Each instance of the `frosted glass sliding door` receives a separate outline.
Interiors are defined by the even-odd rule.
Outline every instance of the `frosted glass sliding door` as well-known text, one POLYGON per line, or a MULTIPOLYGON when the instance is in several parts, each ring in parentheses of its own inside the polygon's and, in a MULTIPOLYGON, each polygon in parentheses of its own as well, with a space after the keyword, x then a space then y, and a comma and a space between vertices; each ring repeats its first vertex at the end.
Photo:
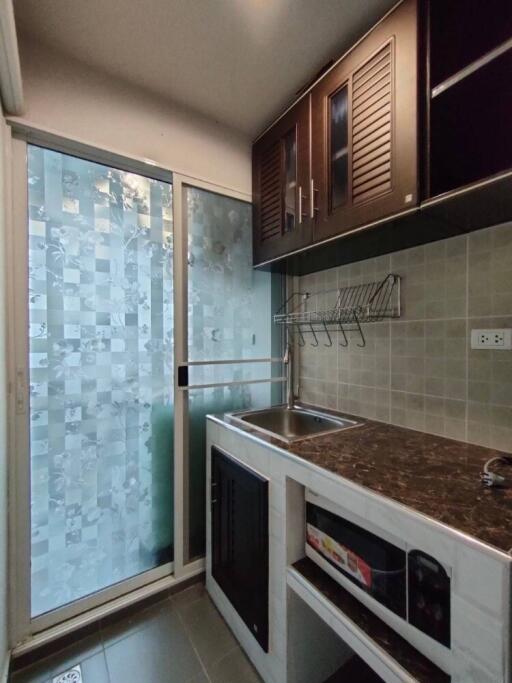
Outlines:
POLYGON ((173 560, 173 271, 172 188, 171 184, 28 144, 29 324, 31 567, 31 612, 32 618, 173 560))
POLYGON ((280 356, 282 352, 279 330, 272 322, 272 315, 280 306, 282 294, 282 276, 252 269, 252 208, 249 203, 200 189, 185 187, 184 194, 188 240, 188 362, 206 361, 204 365, 189 365, 189 386, 206 384, 233 383, 229 385, 188 390, 189 440, 189 521, 189 559, 204 554, 205 536, 205 432, 206 414, 268 406, 281 401, 282 387, 280 383, 241 383, 239 382, 282 376, 282 367, 275 363, 252 363, 208 364, 207 361, 260 359, 280 356))

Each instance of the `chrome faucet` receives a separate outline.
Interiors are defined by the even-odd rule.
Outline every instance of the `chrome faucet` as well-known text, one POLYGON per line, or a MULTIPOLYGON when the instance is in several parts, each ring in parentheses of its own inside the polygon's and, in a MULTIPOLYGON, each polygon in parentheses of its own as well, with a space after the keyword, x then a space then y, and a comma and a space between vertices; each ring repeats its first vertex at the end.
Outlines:
POLYGON ((286 365, 287 369, 287 409, 291 410, 294 406, 294 377, 293 358, 292 347, 290 343, 287 343, 285 354, 283 360, 284 365, 286 365))

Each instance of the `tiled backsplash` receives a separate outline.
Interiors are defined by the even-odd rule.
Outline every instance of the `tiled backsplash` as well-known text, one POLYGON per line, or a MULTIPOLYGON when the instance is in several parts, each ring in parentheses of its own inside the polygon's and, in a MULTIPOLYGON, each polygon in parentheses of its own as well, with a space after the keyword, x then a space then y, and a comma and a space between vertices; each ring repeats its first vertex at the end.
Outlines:
POLYGON ((312 292, 370 281, 392 272, 402 276, 402 315, 400 319, 365 325, 366 346, 359 349, 357 335, 350 335, 348 348, 340 347, 335 333, 332 347, 323 346, 324 338, 315 349, 309 343, 300 349, 299 366, 300 397, 303 401, 407 427, 512 452, 512 351, 470 350, 470 329, 512 327, 512 222, 419 247, 305 276, 300 279, 299 290, 312 292))

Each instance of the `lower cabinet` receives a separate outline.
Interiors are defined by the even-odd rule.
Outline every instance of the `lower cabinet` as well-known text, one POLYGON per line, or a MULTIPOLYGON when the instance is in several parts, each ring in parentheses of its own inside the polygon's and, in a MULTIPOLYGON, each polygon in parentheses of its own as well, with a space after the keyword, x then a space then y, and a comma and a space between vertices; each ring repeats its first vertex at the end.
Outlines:
POLYGON ((269 615, 268 611, 269 577, 268 480, 213 446, 211 452, 211 503, 212 575, 215 580, 265 652, 268 652, 269 615))

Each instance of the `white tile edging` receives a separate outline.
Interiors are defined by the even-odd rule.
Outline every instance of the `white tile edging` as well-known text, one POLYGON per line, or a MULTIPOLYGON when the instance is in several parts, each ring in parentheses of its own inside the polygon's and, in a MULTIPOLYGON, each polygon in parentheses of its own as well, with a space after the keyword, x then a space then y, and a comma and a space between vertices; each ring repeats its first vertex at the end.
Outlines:
POLYGON ((306 602, 325 623, 336 631, 337 635, 363 659, 388 683, 415 683, 415 679, 402 667, 383 650, 356 625, 321 594, 310 586, 308 582, 294 568, 288 568, 287 573, 287 584, 298 596, 306 602))

